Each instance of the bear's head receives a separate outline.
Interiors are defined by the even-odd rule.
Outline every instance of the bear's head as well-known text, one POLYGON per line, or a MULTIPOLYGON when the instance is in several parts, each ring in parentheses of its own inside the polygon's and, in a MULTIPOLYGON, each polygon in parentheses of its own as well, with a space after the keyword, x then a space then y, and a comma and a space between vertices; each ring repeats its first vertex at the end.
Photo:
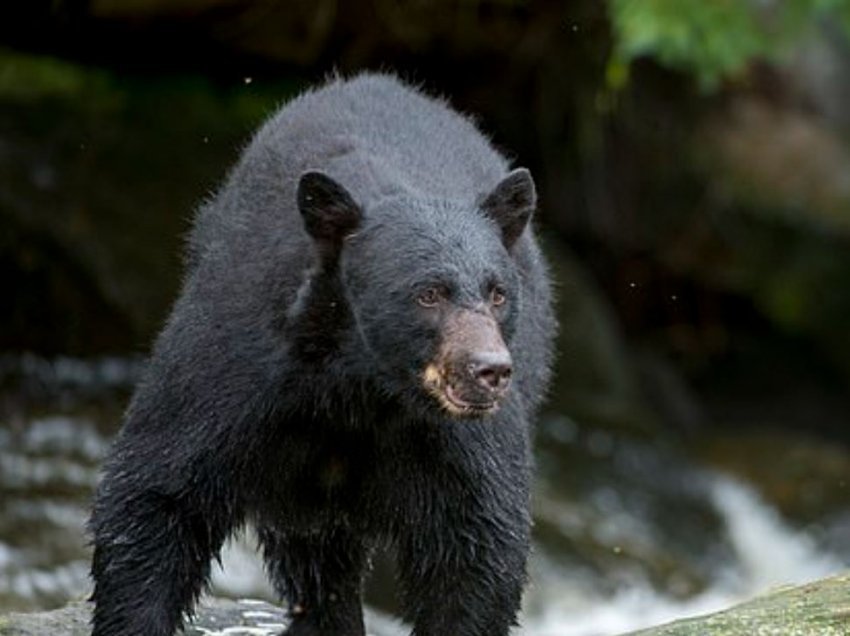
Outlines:
POLYGON ((535 186, 527 169, 516 169, 503 178, 490 192, 479 193, 474 202, 430 200, 419 197, 387 196, 364 210, 343 186, 321 172, 306 172, 299 181, 298 202, 308 233, 312 236, 325 273, 338 279, 338 287, 351 317, 355 356, 366 364, 358 372, 371 374, 380 390, 400 398, 416 408, 446 413, 456 417, 480 417, 494 412, 509 394, 513 364, 510 347, 521 308, 520 278, 513 252, 529 221, 536 204, 535 186))

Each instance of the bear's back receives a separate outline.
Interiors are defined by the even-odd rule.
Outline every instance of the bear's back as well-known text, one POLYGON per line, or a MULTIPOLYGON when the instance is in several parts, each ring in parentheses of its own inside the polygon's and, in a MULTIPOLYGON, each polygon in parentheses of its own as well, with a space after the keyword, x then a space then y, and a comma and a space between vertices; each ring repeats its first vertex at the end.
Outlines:
POLYGON ((491 189, 507 171, 507 163, 469 119, 450 109, 444 102, 426 96, 390 75, 364 74, 348 80, 335 79, 324 86, 296 97, 269 119, 256 134, 217 196, 199 210, 189 242, 190 252, 198 254, 225 243, 237 252, 252 253, 272 242, 281 242, 299 252, 308 242, 295 204, 298 177, 308 170, 322 170, 343 184, 364 207, 386 195, 400 194, 417 198, 449 200, 470 203, 491 189))
POLYGON ((337 80, 317 90, 303 95, 282 109, 258 135, 257 142, 292 154, 288 157, 290 178, 294 180, 306 169, 325 169, 361 197, 360 203, 367 204, 372 197, 380 197, 387 188, 394 187, 425 198, 464 200, 472 193, 488 192, 505 173, 506 163, 469 119, 452 110, 444 101, 428 97, 388 75, 365 74, 346 81, 337 80), (374 184, 361 182, 372 172, 385 172, 373 177, 381 188, 370 189, 374 184))

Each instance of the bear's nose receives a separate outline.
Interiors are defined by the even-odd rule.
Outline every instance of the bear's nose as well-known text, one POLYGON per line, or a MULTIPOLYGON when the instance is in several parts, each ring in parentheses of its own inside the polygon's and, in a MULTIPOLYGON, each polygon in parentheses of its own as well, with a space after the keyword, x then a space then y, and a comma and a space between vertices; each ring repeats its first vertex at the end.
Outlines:
POLYGON ((469 365, 470 372, 478 384, 489 391, 497 394, 502 393, 507 389, 512 373, 512 361, 510 355, 507 351, 493 351, 489 352, 480 352, 474 355, 469 365))

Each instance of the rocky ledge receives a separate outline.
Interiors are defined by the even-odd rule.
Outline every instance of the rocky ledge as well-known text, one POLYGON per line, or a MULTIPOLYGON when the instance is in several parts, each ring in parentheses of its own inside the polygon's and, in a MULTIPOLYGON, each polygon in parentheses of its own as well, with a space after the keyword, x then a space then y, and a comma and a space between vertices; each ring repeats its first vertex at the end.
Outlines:
MULTIPOLYGON (((201 604, 192 625, 181 632, 181 636, 275 636, 281 633, 287 622, 286 613, 281 609, 266 602, 254 600, 243 600, 235 601, 208 597, 201 604)), ((0 636, 90 636, 90 605, 82 600, 53 611, 30 613, 12 613, 0 616, 0 636)), ((399 632, 397 624, 388 618, 373 612, 367 612, 366 618, 370 636, 396 636, 399 632)))
MULTIPOLYGON (((683 620, 633 633, 629 636, 850 636, 850 573, 801 586, 778 589, 744 603, 714 614, 683 620)), ((208 599, 200 606, 195 622, 183 632, 183 636, 272 636, 281 632, 286 623, 286 615, 281 609, 261 601, 208 599)), ((0 617, 0 636, 89 636, 89 605, 78 601, 55 611, 25 614, 8 614, 0 617)), ((399 633, 398 625, 385 617, 369 612, 367 619, 371 636, 392 636, 399 633)))

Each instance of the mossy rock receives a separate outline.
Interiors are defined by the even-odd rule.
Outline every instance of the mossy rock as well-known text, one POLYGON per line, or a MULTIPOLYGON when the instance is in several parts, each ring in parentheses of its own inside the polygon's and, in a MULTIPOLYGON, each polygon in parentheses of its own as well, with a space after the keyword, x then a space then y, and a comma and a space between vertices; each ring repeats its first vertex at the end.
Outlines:
POLYGON ((713 614, 675 622, 670 624, 641 631, 625 636, 847 636, 850 632, 850 575, 846 574, 797 587, 783 588, 727 610, 713 614))

